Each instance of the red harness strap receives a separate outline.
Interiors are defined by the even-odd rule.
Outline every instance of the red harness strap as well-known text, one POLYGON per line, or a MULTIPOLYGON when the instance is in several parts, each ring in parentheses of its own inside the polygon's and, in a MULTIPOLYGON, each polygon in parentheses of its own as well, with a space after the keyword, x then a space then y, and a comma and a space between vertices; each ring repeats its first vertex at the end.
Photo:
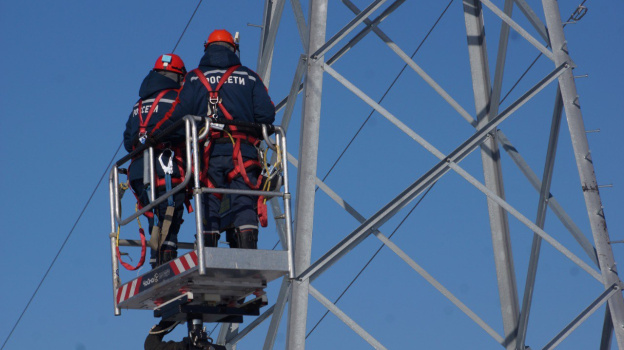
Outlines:
MULTIPOLYGON (((211 104, 218 105, 224 115, 229 121, 234 119, 231 115, 225 108, 222 104, 221 100, 219 96, 219 92, 221 88, 225 82, 235 70, 242 65, 235 65, 230 67, 226 71, 221 77, 215 89, 213 89, 211 85, 207 80, 203 72, 198 68, 193 71, 208 91, 209 103, 211 104)), ((229 126, 232 131, 236 130, 236 126, 229 126)), ((214 116, 216 114, 216 110, 212 110, 214 116)))
MULTIPOLYGON (((243 162, 240 150, 241 139, 245 139, 255 145, 259 143, 258 139, 238 131, 234 125, 230 125, 229 128, 232 132, 230 136, 234 139, 234 144, 232 158, 233 158, 234 170, 228 176, 228 180, 230 181, 239 174, 242 175, 245 182, 250 188, 256 190, 260 188, 261 178, 254 185, 250 181, 245 168, 247 162, 243 162)), ((235 120, 223 105, 219 95, 219 91, 225 82, 230 76, 240 65, 236 65, 228 68, 219 80, 217 86, 213 89, 211 85, 206 78, 203 72, 198 68, 193 71, 208 91, 209 103, 219 107, 226 119, 231 120, 235 120)), ((226 137, 222 132, 214 132, 210 134, 212 139, 226 137)), ((205 164, 206 169, 208 165, 209 155, 204 154, 205 164)), ((206 179, 206 183, 211 187, 208 179, 206 179)), ((217 112, 213 110, 213 116, 217 112)), ((209 153, 209 148, 205 149, 209 153)))
MULTIPOLYGON (((177 89, 165 89, 158 94, 154 100, 147 115, 145 121, 143 118, 141 113, 143 100, 139 101, 138 111, 139 121, 139 135, 146 135, 147 134, 146 130, 150 119, 155 111, 158 104, 163 96, 170 91, 180 91, 177 89)), ((182 182, 182 179, 185 175, 185 171, 183 167, 182 147, 176 147, 174 150, 175 157, 181 177, 172 179, 172 184, 176 185, 182 182)), ((154 133, 154 131, 158 130, 171 114, 177 102, 177 98, 176 100, 164 118, 158 122, 150 133, 150 135, 154 133)), ((165 187, 165 179, 156 176, 156 187, 165 187)), ((193 211, 188 194, 185 199, 185 204, 189 213, 193 211)), ((154 213, 149 211, 143 214, 149 218, 153 218, 154 213)), ((142 205, 137 195, 133 192, 137 200, 138 208, 142 209, 142 205)), ((162 149, 163 146, 159 145, 157 148, 162 149)))
MULTIPOLYGON (((223 132, 211 132, 211 140, 227 137, 234 139, 234 143, 232 157, 234 167, 232 171, 228 173, 227 178, 229 183, 240 174, 248 187, 254 190, 258 190, 262 182, 261 174, 254 185, 247 174, 247 168, 252 167, 262 167, 258 160, 249 160, 244 163, 240 149, 242 140, 246 140, 256 146, 261 142, 256 138, 241 132, 233 125, 229 125, 231 134, 227 135, 223 132)), ((225 82, 230 76, 240 65, 229 67, 221 77, 215 89, 214 90, 202 71, 198 68, 193 71, 208 91, 208 102, 211 106, 212 115, 216 116, 216 107, 217 105, 227 120, 235 120, 223 105, 218 93, 225 82)), ((210 188, 214 188, 214 185, 207 175, 207 170, 209 162, 209 154, 214 143, 210 142, 209 146, 205 148, 204 155, 204 171, 202 171, 203 183, 210 188)), ((262 227, 266 227, 267 223, 266 216, 266 205, 261 195, 258 201, 258 215, 262 227)), ((222 195, 215 194, 220 200, 222 195)))
MULTIPOLYGON (((203 158, 204 165, 202 170, 200 174, 200 180, 205 187, 212 188, 216 188, 213 181, 208 174, 208 167, 210 155, 211 150, 214 144, 211 139, 208 144, 204 149, 203 158)), ((211 193, 220 200, 222 200, 223 194, 217 193, 211 193)))
POLYGON ((172 89, 167 89, 160 92, 155 99, 151 106, 147 116, 145 120, 143 119, 141 109, 142 111, 142 105, 143 101, 142 98, 139 102, 138 110, 139 122, 139 135, 146 135, 146 129, 149 122, 161 98, 169 91, 172 89))

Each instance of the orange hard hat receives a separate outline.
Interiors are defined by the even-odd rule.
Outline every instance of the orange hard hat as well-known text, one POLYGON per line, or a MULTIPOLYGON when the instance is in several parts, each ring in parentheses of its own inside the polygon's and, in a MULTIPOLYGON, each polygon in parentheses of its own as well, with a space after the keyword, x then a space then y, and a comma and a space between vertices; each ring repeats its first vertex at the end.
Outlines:
POLYGON ((206 48, 211 44, 217 42, 224 42, 229 44, 236 49, 238 47, 237 46, 231 33, 230 34, 227 30, 221 29, 217 30, 215 30, 209 35, 207 40, 204 44, 204 48, 206 48))

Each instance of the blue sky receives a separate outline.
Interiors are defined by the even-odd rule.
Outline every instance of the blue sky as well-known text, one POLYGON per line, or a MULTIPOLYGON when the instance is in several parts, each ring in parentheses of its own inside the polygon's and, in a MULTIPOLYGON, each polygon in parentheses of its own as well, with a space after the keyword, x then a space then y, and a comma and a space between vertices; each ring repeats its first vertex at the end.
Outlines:
MULTIPOLYGON (((140 83, 159 55, 172 51, 198 2, 194 1, 88 2, 70 0, 59 2, 27 1, 0 1, 0 23, 3 77, 0 81, 0 149, 3 153, 1 229, 5 249, 0 259, 4 280, 1 290, 0 341, 5 340, 73 226, 120 143, 125 122, 138 93, 140 83)), ((109 239, 108 183, 102 182, 44 283, 7 343, 5 349, 141 349, 147 330, 155 323, 151 312, 125 311, 118 318, 113 315, 109 239)), ((495 330, 503 333, 485 197, 454 172, 443 177, 391 239, 495 330)), ((622 137, 624 109, 624 72, 619 68, 624 51, 624 0, 587 1, 588 15, 564 30, 576 67, 577 83, 586 129, 602 131, 588 134, 599 185, 614 185, 600 189, 611 240, 624 240, 622 137)), ((501 346, 386 247, 337 305, 389 349, 404 348, 441 349, 497 349, 501 346)), ((365 217, 373 214, 436 163, 437 159, 376 112, 325 182, 365 217)), ((543 246, 527 345, 540 348, 601 293, 601 285, 547 244, 543 246)), ((443 153, 449 153, 475 131, 410 69, 406 70, 381 104, 443 153)), ((455 0, 414 60, 471 114, 475 115, 461 2, 455 0)), ((207 35, 216 27, 240 32, 242 62, 255 70, 260 30, 248 24, 261 24, 264 1, 223 1, 205 0, 175 51, 191 69, 197 66, 207 35)), ((323 178, 372 109, 328 75, 324 77, 318 176, 323 178)), ((332 67, 376 101, 380 98, 405 64, 372 33, 332 67)), ((555 91, 552 84, 500 126, 539 177, 543 168, 555 91)), ((408 1, 379 26, 410 56, 447 5, 447 0, 431 2, 408 1)), ((591 235, 566 125, 563 121, 552 192, 585 235, 591 235)), ((288 1, 278 36, 269 91, 276 104, 287 95, 302 48, 288 1)), ((312 258, 316 259, 358 226, 357 222, 324 193, 317 192, 312 258)), ((372 236, 312 284, 329 299, 335 300, 381 244, 372 236)), ((367 344, 330 313, 308 339, 307 348, 367 348, 367 344)), ((502 155, 507 201, 534 221, 538 196, 507 155, 502 155)), ((539 52, 518 35, 511 35, 503 91, 508 92, 539 52)), ((532 233, 516 219, 510 217, 516 277, 522 295, 532 233)), ((604 306, 560 345, 562 349, 597 348, 604 314, 604 306)), ((502 104, 504 108, 555 67, 542 57, 502 104)), ((552 212, 548 212, 545 230, 582 259, 589 261, 552 212)), ((329 1, 327 38, 343 27, 354 16, 340 1, 329 1)), ((487 44, 493 73, 500 20, 485 10, 487 44)), ((290 152, 297 156, 301 108, 298 102, 289 133, 290 152)), ((459 165, 483 182, 480 155, 476 151, 459 165)), ((239 349, 261 349, 267 324, 240 343, 239 349)), ((311 297, 307 329, 311 329, 326 310, 311 297)), ((260 248, 271 249, 278 239, 272 225, 261 233, 260 248)), ((380 229, 389 236, 413 206, 409 205, 380 229)), ((562 17, 567 18, 580 1, 561 0, 562 17)), ((612 245, 619 266, 624 265, 624 243, 612 245)), ((190 224, 180 231, 181 240, 190 242, 193 232, 190 224)), ((283 348, 286 331, 284 318, 275 348, 283 348)), ((537 37, 516 7, 513 17, 537 37)), ((279 285, 269 287, 269 300, 274 302, 279 285)), ((137 234, 135 225, 123 231, 127 238, 137 234)), ((527 2, 541 14, 541 1, 532 0, 527 2)), ((184 326, 172 335, 181 339, 184 326)), ((369 1, 353 1, 362 9, 369 1)), ((127 279, 135 275, 124 271, 122 276, 127 279)), ((293 188, 297 169, 292 168, 293 188)), ((502 9, 503 0, 492 1, 502 9)), ((136 263, 138 251, 130 251, 136 263)))

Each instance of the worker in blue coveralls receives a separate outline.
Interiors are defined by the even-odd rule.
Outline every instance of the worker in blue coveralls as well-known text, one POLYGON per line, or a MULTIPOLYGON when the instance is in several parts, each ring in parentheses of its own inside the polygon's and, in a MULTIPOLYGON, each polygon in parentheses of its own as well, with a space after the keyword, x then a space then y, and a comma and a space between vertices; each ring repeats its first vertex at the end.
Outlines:
MULTIPOLYGON (((153 68, 144 79, 139 90, 140 99, 134 106, 126 124, 126 128, 123 134, 125 150, 131 152, 151 138, 171 125, 173 121, 163 119, 167 112, 172 108, 186 73, 186 68, 181 58, 174 54, 164 54, 158 58, 153 68)), ((153 268, 177 257, 177 236, 181 225, 186 194, 183 190, 160 204, 151 212, 147 212, 152 239, 150 240, 151 252, 150 263, 153 268)), ((156 173, 156 198, 165 193, 167 189, 181 181, 183 171, 184 128, 162 139, 155 147, 154 162, 156 173)), ((132 160, 128 170, 129 183, 136 196, 140 207, 149 205, 149 182, 148 165, 143 163, 147 158, 141 154, 132 160)))
MULTIPOLYGON (((171 119, 176 120, 187 115, 208 116, 220 119, 230 119, 253 123, 272 124, 275 118, 275 108, 261 79, 254 71, 242 65, 237 54, 238 45, 227 30, 215 30, 209 36, 204 45, 204 54, 197 69, 189 72, 179 94, 171 119)), ((204 186, 211 187, 249 190, 258 188, 259 168, 242 166, 249 161, 257 161, 259 136, 255 130, 245 130, 241 127, 226 126, 222 131, 212 129, 209 144, 204 151, 202 169, 202 182, 204 186)), ((258 232, 257 197, 253 196, 232 194, 230 199, 233 216, 232 228, 226 231, 226 238, 231 248, 257 249, 258 232)), ((203 201, 205 210, 204 233, 205 246, 216 247, 223 228, 220 221, 221 194, 204 194, 203 201)))

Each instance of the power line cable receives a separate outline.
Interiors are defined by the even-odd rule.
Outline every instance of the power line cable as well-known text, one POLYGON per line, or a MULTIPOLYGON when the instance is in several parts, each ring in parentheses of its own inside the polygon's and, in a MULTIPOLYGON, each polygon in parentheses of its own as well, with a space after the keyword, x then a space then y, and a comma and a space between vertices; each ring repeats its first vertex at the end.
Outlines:
POLYGON ((189 26, 195 15, 203 0, 200 0, 198 4, 190 18, 187 23, 186 26, 183 31, 174 47, 172 51, 172 53, 174 53, 177 47, 189 26))
MULTIPOLYGON (((382 244, 369 260, 334 302, 335 305, 346 293, 378 254, 385 245, 386 244, 382 244)), ((351 140, 333 165, 323 179, 323 182, 328 176, 354 140, 375 111, 373 110, 351 140)), ((406 215, 388 238, 390 239, 397 231, 416 208, 422 201, 437 182, 430 186, 421 198, 406 215)), ((501 101, 501 104, 505 99, 518 84, 520 81, 528 72, 542 55, 541 53, 540 53, 521 76, 506 95, 501 101)), ((451 0, 441 15, 411 57, 412 59, 440 20, 453 1, 451 0)), ((306 336, 306 340, 311 335, 328 314, 330 310, 327 310, 306 336)), ((406 68, 407 63, 385 93, 380 100, 379 103, 383 100, 389 91, 406 68)), ((583 0, 582 2, 568 19, 566 22, 570 21, 587 0, 583 0)), ((564 23, 564 28, 568 23, 564 23)))
MULTIPOLYGON (((322 180, 324 182, 330 174, 354 141, 373 114, 376 111, 373 109, 346 146, 341 153, 327 173, 325 175, 322 180)), ((450 7, 454 0, 450 0, 450 1, 436 21, 432 26, 418 46, 413 53, 410 58, 414 57, 420 49, 450 7)), ((384 93, 378 102, 381 103, 389 92, 393 87, 408 66, 406 63, 404 66, 384 93)), ((279 238, 272 250, 275 250, 280 241, 279 238)), ((319 187, 317 187, 315 191, 318 191, 319 187)))
POLYGON ((95 194, 101 183, 107 173, 109 168, 117 155, 123 144, 123 141, 117 149, 111 160, 104 171, 97 184, 75 222, 57 253, 42 278, 30 299, 4 342, 1 349, 3 349, 27 310, 40 288, 54 265, 61 253, 83 215, 95 194))
MULTIPOLYGON (((341 299, 360 276, 376 257, 380 252, 385 245, 383 242, 382 244, 364 266, 353 279, 334 302, 335 305, 341 299)), ((393 232, 388 236, 388 239, 392 238, 393 236, 403 224, 416 208, 422 201, 437 182, 431 185, 419 200, 410 210, 402 220, 397 226, 393 232)), ((306 339, 311 335, 318 326, 325 318, 328 315, 329 311, 328 309, 306 336, 306 339)))
MULTIPOLYGON (((122 140, 116 151, 101 177, 74 224, 65 239, 51 263, 25 307, 5 340, 0 350, 4 349, 5 346, 23 317, 25 313, 34 299, 55 263, 63 250, 65 246, 90 203, 93 197, 97 191, 101 183, 121 148, 123 142, 122 140)), ((200 0, 198 4, 186 25, 177 42, 172 51, 173 54, 185 33, 196 13, 203 0, 200 0)))
MULTIPOLYGON (((529 66, 518 79, 503 98, 501 100, 498 104, 502 104, 505 100, 517 86, 520 82, 532 68, 535 64, 543 55, 542 53, 539 53, 533 61, 529 66)), ((563 25, 564 29, 566 25, 573 19, 575 14, 579 11, 579 9, 583 7, 587 0, 583 0, 577 7, 564 24, 563 22, 563 25)), ((550 44, 548 44, 547 47, 550 47, 550 44)))
MULTIPOLYGON (((376 110, 372 110, 358 130, 324 177, 322 181, 325 181, 332 171, 368 121, 376 110)), ((439 23, 447 11, 450 7, 454 0, 450 0, 445 8, 410 57, 413 59, 433 31, 439 23)), ((379 253, 385 245, 383 243, 339 296, 334 303, 335 304, 341 299, 379 253)), ((422 201, 433 187, 435 183, 427 189, 427 190, 417 203, 412 208, 403 219, 388 238, 392 237, 422 201)), ((405 64, 404 66, 384 93, 378 102, 381 103, 409 65, 405 64)), ((328 309, 306 336, 306 340, 325 318, 328 315, 329 311, 328 309)))
MULTIPOLYGON (((364 127, 370 119, 373 114, 374 114, 375 110, 373 109, 347 145, 340 155, 326 174, 321 181, 324 181, 330 174, 354 141, 364 127)), ((413 58, 418 52, 447 11, 454 0, 451 0, 436 21, 425 36, 421 42, 410 57, 413 58)), ((384 93, 377 103, 380 104, 385 98, 389 92, 393 87, 408 66, 406 63, 404 66, 390 85, 384 93)))

